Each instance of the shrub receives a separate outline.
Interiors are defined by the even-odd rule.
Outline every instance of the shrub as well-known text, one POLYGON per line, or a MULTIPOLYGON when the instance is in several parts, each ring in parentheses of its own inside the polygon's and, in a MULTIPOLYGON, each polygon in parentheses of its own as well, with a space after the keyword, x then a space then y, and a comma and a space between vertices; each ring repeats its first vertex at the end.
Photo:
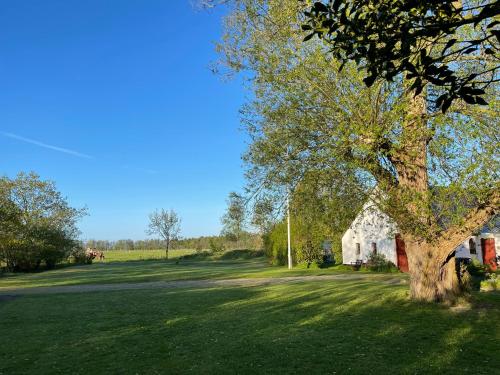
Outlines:
MULTIPOLYGON (((490 271, 490 267, 481 263, 478 259, 474 258, 467 264, 467 272, 470 276, 467 281, 466 285, 464 285, 465 290, 471 288, 475 290, 479 290, 483 284, 486 285, 488 284, 487 279, 491 278, 492 273, 490 271)), ((496 282, 492 284, 496 286, 496 282)))
POLYGON ((264 251, 260 250, 240 249, 242 250, 235 250, 227 251, 223 254, 220 257, 221 260, 242 259, 250 259, 265 256, 264 251))
POLYGON ((314 245, 312 239, 308 238, 299 250, 298 255, 298 262, 306 262, 308 269, 313 262, 321 264, 322 260, 322 251, 319 246, 314 245))
POLYGON ((89 249, 85 250, 83 247, 79 246, 72 251, 71 256, 76 264, 92 264, 93 260, 96 258, 97 254, 98 253, 94 251, 89 249))
POLYGON ((205 259, 213 255, 212 251, 210 250, 203 250, 195 253, 183 255, 184 256, 179 257, 179 260, 200 260, 205 259))
POLYGON ((275 225, 270 231, 263 236, 264 248, 265 254, 270 260, 272 264, 277 265, 282 265, 286 264, 287 260, 287 227, 285 222, 280 222, 275 225))
POLYGON ((482 278, 486 278, 485 277, 489 270, 488 266, 481 263, 478 259, 474 258, 468 263, 467 270, 472 277, 482 278))
POLYGON ((396 272, 397 268, 392 262, 388 261, 385 255, 372 252, 369 256, 367 262, 367 268, 372 271, 379 272, 396 272))
POLYGON ((333 266, 334 269, 340 271, 352 271, 353 269, 354 268, 350 265, 348 265, 340 263, 333 266))
POLYGON ((56 189, 54 183, 47 181, 41 181, 35 173, 28 174, 20 173, 14 180, 4 177, 0 178, 0 261, 4 262, 10 271, 30 271, 39 269, 43 263, 48 268, 53 268, 58 263, 67 258, 76 244, 75 239, 78 233, 76 222, 86 211, 72 208, 56 189))
POLYGON ((220 239, 215 240, 217 239, 212 238, 210 241, 209 245, 210 249, 214 254, 218 254, 224 252, 225 250, 225 246, 222 240, 220 239))
POLYGON ((500 279, 496 273, 487 273, 486 275, 486 279, 480 282, 480 289, 484 291, 493 291, 500 290, 500 279))
POLYGON ((201 253, 203 251, 203 247, 201 243, 197 243, 195 249, 195 250, 197 253, 201 253))

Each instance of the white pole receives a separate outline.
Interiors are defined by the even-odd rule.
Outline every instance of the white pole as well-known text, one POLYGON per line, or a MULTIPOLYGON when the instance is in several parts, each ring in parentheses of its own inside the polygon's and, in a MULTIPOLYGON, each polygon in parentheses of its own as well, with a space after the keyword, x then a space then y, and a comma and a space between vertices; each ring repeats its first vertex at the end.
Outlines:
POLYGON ((290 219, 290 209, 289 194, 287 197, 287 225, 288 245, 288 269, 292 269, 292 264, 291 245, 291 238, 290 219))

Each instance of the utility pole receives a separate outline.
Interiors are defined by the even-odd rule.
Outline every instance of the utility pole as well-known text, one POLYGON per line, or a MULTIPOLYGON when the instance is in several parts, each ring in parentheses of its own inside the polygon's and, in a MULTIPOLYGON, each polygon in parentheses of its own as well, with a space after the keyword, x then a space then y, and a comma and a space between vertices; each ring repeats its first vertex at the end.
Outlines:
POLYGON ((288 269, 292 269, 292 264, 291 245, 291 238, 290 219, 290 198, 288 193, 287 198, 287 231, 288 239, 287 237, 288 243, 288 249, 287 247, 288 253, 288 269))

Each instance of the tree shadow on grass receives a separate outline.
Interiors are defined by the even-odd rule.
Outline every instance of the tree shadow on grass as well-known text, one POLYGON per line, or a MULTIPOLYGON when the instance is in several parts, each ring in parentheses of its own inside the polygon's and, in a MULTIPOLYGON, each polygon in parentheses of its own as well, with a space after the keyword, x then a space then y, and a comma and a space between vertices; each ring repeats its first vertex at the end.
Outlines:
POLYGON ((5 353, 0 363, 0 370, 10 373, 21 365, 27 373, 76 372, 99 374, 114 373, 287 373, 352 373, 361 374, 384 373, 490 373, 498 368, 500 312, 500 299, 493 295, 477 295, 471 309, 458 313, 439 305, 414 303, 408 300, 406 287, 359 281, 337 281, 276 285, 265 287, 130 291, 22 298, 0 306, 0 328, 10 340, 0 343, 0 353, 5 353))
POLYGON ((77 266, 40 273, 28 274, 13 274, 3 276, 0 280, 0 288, 50 286, 111 283, 138 282, 213 278, 236 277, 242 273, 249 275, 261 272, 270 267, 258 260, 247 260, 243 261, 232 261, 208 262, 202 261, 184 262, 177 264, 173 261, 132 261, 94 264, 89 266, 77 266))

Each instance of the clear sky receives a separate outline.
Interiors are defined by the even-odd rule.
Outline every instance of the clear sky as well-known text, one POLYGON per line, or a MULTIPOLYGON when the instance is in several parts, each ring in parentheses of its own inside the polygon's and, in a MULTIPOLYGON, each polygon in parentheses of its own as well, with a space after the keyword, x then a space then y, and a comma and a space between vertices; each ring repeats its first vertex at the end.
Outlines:
POLYGON ((209 66, 218 57, 213 46, 222 31, 221 10, 207 12, 194 9, 190 0, 26 0, 2 2, 0 14, 0 174, 13 176, 20 171, 35 171, 44 179, 53 179, 72 206, 88 206, 89 216, 81 221, 82 238, 114 239, 125 238, 144 239, 148 213, 156 208, 174 208, 182 218, 182 236, 218 234, 227 195, 231 190, 240 190, 243 185, 241 154, 245 148, 245 135, 240 129, 238 111, 245 97, 240 81, 225 81, 210 71, 209 66))

